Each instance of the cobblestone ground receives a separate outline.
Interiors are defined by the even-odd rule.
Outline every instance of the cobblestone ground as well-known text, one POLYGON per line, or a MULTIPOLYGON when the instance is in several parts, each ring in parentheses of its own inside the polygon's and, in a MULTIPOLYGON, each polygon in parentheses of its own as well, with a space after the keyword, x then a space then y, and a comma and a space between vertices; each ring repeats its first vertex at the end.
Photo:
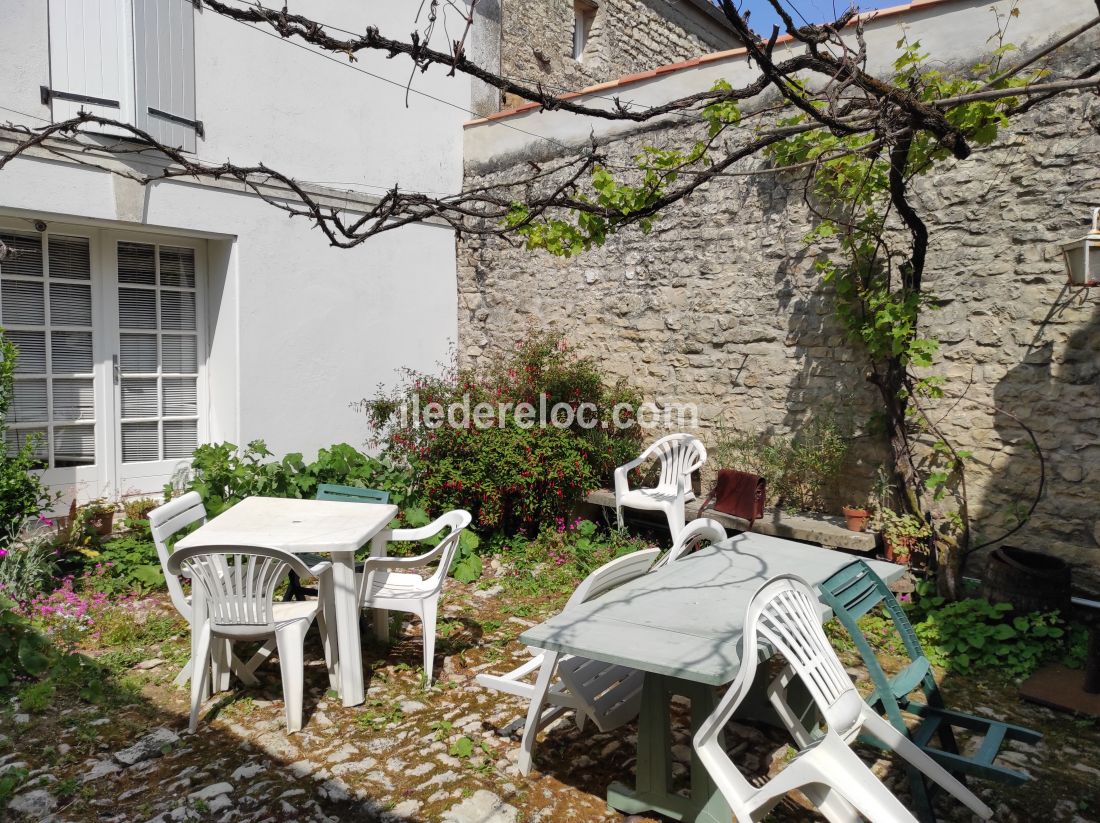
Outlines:
MULTIPOLYGON (((366 705, 346 710, 327 690, 316 637, 311 635, 307 675, 306 722, 301 734, 285 735, 277 662, 269 661, 261 671, 261 687, 227 692, 208 704, 197 735, 186 735, 186 695, 170 683, 186 654, 185 635, 144 650, 145 658, 125 677, 139 684, 141 699, 108 714, 86 704, 57 704, 41 715, 24 713, 15 701, 0 710, 0 773, 21 768, 31 772, 0 819, 73 821, 292 820, 441 821, 448 823, 500 823, 619 820, 602 799, 608 782, 632 779, 636 730, 632 724, 609 734, 578 730, 567 716, 548 729, 536 754, 536 772, 524 778, 515 766, 523 701, 482 690, 472 678, 480 670, 505 671, 525 659, 526 651, 515 639, 529 625, 560 607, 562 596, 548 596, 540 602, 518 602, 491 572, 477 587, 450 581, 441 618, 437 682, 427 691, 420 682, 419 625, 406 621, 389 649, 367 647, 368 697, 366 705)), ((1019 788, 974 784, 1002 821, 1100 821, 1100 727, 1018 701, 1013 686, 997 682, 948 680, 944 686, 953 704, 1044 730, 1044 743, 1008 752, 1008 760, 1035 778, 1019 788)), ((727 736, 741 768, 756 775, 776 771, 791 754, 781 733, 767 727, 736 723, 727 736)), ((690 743, 683 710, 674 737, 675 779, 685 780, 690 743)), ((868 748, 860 751, 903 799, 908 796, 903 775, 868 748)), ((772 815, 777 822, 821 820, 793 799, 772 815)), ((941 821, 969 821, 957 807, 941 801, 941 821)))

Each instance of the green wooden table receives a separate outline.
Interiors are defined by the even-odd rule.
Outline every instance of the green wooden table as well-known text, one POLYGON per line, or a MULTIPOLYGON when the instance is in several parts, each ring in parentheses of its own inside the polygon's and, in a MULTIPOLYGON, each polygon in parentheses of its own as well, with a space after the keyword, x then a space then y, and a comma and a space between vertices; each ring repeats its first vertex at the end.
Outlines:
MULTIPOLYGON (((692 751, 690 797, 671 791, 670 700, 676 694, 691 700, 692 734, 717 705, 717 688, 734 680, 739 668, 738 650, 744 614, 751 597, 764 582, 779 574, 797 574, 815 586, 855 559, 851 555, 764 535, 743 533, 627 583, 594 600, 574 608, 524 632, 519 640, 526 645, 632 667, 646 672, 640 713, 635 787, 616 783, 608 788, 608 805, 631 815, 653 810, 675 820, 730 823, 732 813, 692 751)), ((873 560, 870 565, 888 583, 900 578, 903 567, 873 560)), ((831 615, 825 604, 821 604, 822 620, 831 615)))

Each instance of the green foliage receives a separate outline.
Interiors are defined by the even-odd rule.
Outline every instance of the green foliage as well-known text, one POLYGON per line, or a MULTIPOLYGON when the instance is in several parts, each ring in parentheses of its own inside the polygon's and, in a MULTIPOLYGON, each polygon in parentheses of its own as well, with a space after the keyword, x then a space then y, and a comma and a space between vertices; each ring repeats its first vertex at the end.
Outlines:
POLYGON ((254 440, 242 449, 228 442, 198 446, 193 455, 190 481, 181 490, 170 485, 164 490, 167 497, 190 490, 199 492, 210 516, 215 516, 246 497, 259 495, 276 497, 313 498, 320 483, 329 483, 382 489, 390 492, 390 502, 401 507, 409 495, 409 475, 385 461, 371 457, 344 443, 320 450, 315 461, 307 464, 300 453, 291 453, 278 460, 269 460, 273 455, 262 440, 254 440))
POLYGON ((56 559, 52 535, 41 528, 11 540, 7 544, 6 555, 0 558, 0 594, 4 594, 18 602, 25 602, 46 589, 52 583, 57 571, 56 559))
POLYGON ((769 432, 747 435, 719 428, 715 444, 707 451, 714 466, 752 472, 766 479, 770 504, 792 510, 821 511, 825 509, 824 495, 841 471, 849 450, 849 440, 833 416, 825 414, 811 420, 792 435, 779 435, 769 432))
POLYGON ((16 603, 0 592, 0 691, 21 683, 20 694, 28 696, 36 708, 27 710, 43 710, 48 707, 49 698, 58 691, 78 696, 91 702, 97 702, 103 699, 105 671, 88 658, 56 646, 16 610, 16 603))
POLYGON ((127 534, 104 543, 100 547, 97 562, 109 565, 109 579, 114 581, 114 593, 125 593, 133 591, 141 593, 164 588, 165 582, 155 545, 150 538, 143 537, 138 534, 127 534))
POLYGON ((40 437, 27 437, 13 454, 7 451, 7 416, 14 394, 14 378, 18 348, 6 338, 0 328, 0 443, 6 444, 0 447, 0 548, 4 548, 13 538, 28 519, 34 517, 53 502, 53 498, 35 470, 42 467, 38 456, 40 437))
POLYGON ((546 526, 533 540, 517 535, 499 544, 497 549, 507 557, 510 576, 506 578, 506 586, 519 596, 535 597, 547 594, 567 595, 575 589, 578 583, 599 567, 615 558, 647 547, 648 543, 613 530, 601 530, 593 521, 579 520, 571 522, 561 519, 554 524, 546 526))
POLYGON ((1084 631, 1069 625, 1056 612, 1013 615, 1010 603, 991 603, 985 599, 973 598, 950 602, 933 595, 930 584, 923 584, 918 590, 910 616, 925 653, 933 664, 961 674, 998 670, 1014 678, 1025 678, 1047 660, 1083 661, 1084 631))
MULTIPOLYGON (((685 170, 699 170, 711 164, 710 150, 715 140, 727 129, 741 123, 741 111, 736 99, 719 99, 702 108, 700 115, 707 128, 707 141, 698 140, 688 149, 645 146, 632 158, 633 165, 620 180, 602 163, 593 163, 586 189, 572 192, 576 200, 590 207, 572 209, 566 218, 548 217, 519 201, 512 202, 503 224, 527 239, 527 249, 544 249, 557 256, 569 257, 603 244, 610 235, 627 225, 637 224, 644 234, 651 231, 659 202, 685 170)), ((711 89, 716 92, 729 92, 733 89, 726 80, 718 80, 711 89)))
POLYGON ((545 523, 564 515, 585 494, 610 481, 614 468, 637 454, 640 429, 614 427, 612 413, 618 403, 625 411, 619 419, 632 421, 640 398, 621 382, 611 386, 593 360, 574 355, 558 335, 533 334, 508 355, 490 360, 478 370, 450 368, 440 376, 409 372, 401 386, 362 403, 385 454, 411 469, 418 498, 426 502, 434 516, 454 507, 470 511, 479 530, 535 533, 545 523), (590 429, 576 419, 568 428, 538 422, 540 404, 549 412, 560 402, 575 414, 582 404, 591 404, 590 429), (440 417, 451 408, 468 409, 436 425, 429 417, 437 408, 440 417), (516 412, 528 403, 530 418, 516 412))

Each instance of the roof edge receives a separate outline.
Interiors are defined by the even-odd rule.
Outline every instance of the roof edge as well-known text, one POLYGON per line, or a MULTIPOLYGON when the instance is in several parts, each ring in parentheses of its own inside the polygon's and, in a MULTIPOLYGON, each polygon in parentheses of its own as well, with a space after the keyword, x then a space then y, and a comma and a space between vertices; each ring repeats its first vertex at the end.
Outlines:
MULTIPOLYGON (((562 100, 567 100, 620 88, 670 73, 696 67, 704 64, 736 58, 747 54, 747 48, 738 48, 705 54, 685 61, 660 66, 647 71, 629 75, 556 96, 562 100)), ((848 26, 877 19, 902 15, 913 11, 958 2, 962 0, 913 0, 909 3, 861 13, 849 22, 848 26)), ((476 126, 518 115, 542 107, 540 103, 528 102, 518 106, 466 121, 463 128, 476 126)), ((777 38, 776 44, 790 42, 795 38, 785 33, 777 38)), ((690 0, 694 5, 709 4, 706 0, 690 0)))

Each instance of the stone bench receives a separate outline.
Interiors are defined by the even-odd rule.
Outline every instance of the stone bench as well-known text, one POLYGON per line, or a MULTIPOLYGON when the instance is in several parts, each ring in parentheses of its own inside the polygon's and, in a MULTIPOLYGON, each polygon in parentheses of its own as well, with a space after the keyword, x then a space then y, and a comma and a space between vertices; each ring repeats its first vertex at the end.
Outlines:
MULTIPOLYGON (((774 509, 766 509, 764 517, 752 523, 751 532, 769 535, 851 552, 870 553, 876 548, 876 534, 868 532, 855 532, 846 528, 843 517, 814 513, 793 514, 774 509)), ((718 521, 729 531, 739 532, 750 531, 748 521, 708 509, 704 516, 718 521)), ((588 504, 603 508, 615 509, 614 491, 602 489, 590 493, 585 500, 588 504)), ((685 509, 686 519, 688 523, 699 516, 700 500, 687 502, 685 509)), ((654 514, 654 523, 665 523, 661 514, 628 509, 632 517, 654 514)))

